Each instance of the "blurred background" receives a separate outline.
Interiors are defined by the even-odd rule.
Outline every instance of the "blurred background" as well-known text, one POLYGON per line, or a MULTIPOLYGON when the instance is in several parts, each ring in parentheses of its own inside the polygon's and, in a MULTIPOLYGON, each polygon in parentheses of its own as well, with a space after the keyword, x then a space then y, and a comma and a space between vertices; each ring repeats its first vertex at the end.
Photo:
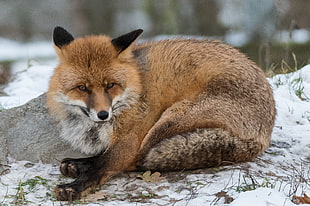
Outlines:
POLYGON ((53 28, 58 25, 62 26, 72 33, 75 37, 91 34, 105 34, 115 37, 138 28, 144 29, 142 39, 159 39, 169 37, 169 35, 180 35, 191 36, 199 38, 203 36, 212 39, 219 39, 238 48, 245 53, 265 70, 268 75, 281 72, 289 72, 306 64, 310 63, 310 0, 160 0, 156 1, 150 0, 64 0, 0 0, 0 61, 2 77, 0 77, 0 83, 7 80, 12 63, 24 59, 44 59, 54 58, 51 38, 53 28), (26 48, 24 54, 17 55, 16 48, 26 48), (21 45, 25 47, 17 47, 21 45))

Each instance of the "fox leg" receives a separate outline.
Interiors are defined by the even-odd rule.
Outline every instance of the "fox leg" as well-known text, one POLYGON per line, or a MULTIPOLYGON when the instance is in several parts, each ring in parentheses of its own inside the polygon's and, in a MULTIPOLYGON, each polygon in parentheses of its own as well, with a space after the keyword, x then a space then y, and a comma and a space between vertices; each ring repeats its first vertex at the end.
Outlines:
POLYGON ((60 170, 61 174, 67 177, 76 178, 85 173, 91 168, 93 168, 95 163, 96 157, 89 157, 87 158, 80 158, 76 159, 66 158, 62 160, 60 166, 60 170))
MULTIPOLYGON (((220 115, 216 113, 214 105, 210 105, 206 102, 199 101, 196 103, 185 100, 180 102, 176 103, 170 107, 162 114, 160 118, 148 132, 142 142, 140 149, 140 155, 144 155, 154 146, 158 143, 167 138, 169 138, 175 135, 193 131, 199 128, 225 128, 230 129, 226 126, 225 122, 221 121, 220 115)), ((220 102, 218 102, 217 107, 220 107, 220 102)))
MULTIPOLYGON (((85 164, 87 165, 86 169, 88 170, 79 173, 77 179, 71 183, 56 186, 54 190, 55 196, 58 200, 64 201, 66 200, 70 201, 75 200, 80 198, 90 190, 93 189, 107 181, 110 177, 127 170, 131 166, 134 159, 138 152, 139 148, 139 141, 137 137, 133 135, 128 135, 133 138, 120 138, 116 137, 117 141, 112 143, 104 153, 100 155, 96 156, 92 158, 87 158, 82 161, 78 160, 72 162, 78 166, 85 164)), ((73 160, 65 160, 65 164, 69 162, 73 160)), ((118 134, 121 136, 127 136, 124 134, 118 134)))
POLYGON ((56 186, 54 189, 55 196, 58 200, 63 201, 72 201, 78 199, 80 199, 84 193, 86 193, 90 190, 95 188, 99 183, 100 179, 101 176, 98 174, 98 170, 96 168, 92 168, 85 173, 81 174, 76 180, 71 183, 56 186))
POLYGON ((225 101, 214 98, 206 98, 196 103, 192 103, 187 101, 183 101, 173 105, 164 112, 160 118, 150 130, 145 137, 141 145, 138 161, 142 169, 161 170, 170 170, 191 169, 216 166, 229 162, 235 162, 246 161, 256 156, 263 150, 265 146, 257 140, 261 137, 254 135, 247 135, 235 133, 236 129, 235 124, 241 127, 245 124, 240 117, 228 116, 227 108, 231 109, 231 113, 236 113, 240 110, 239 105, 235 104, 229 100, 225 101))

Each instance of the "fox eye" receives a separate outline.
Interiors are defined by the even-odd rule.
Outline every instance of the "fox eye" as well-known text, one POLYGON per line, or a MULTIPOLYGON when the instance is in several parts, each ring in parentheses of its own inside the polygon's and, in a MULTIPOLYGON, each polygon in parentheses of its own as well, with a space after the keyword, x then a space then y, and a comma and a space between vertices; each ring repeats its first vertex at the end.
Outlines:
POLYGON ((85 85, 80 85, 76 87, 81 91, 86 92, 88 91, 85 85))
POLYGON ((110 89, 114 87, 115 85, 115 83, 108 83, 106 87, 106 89, 110 89))

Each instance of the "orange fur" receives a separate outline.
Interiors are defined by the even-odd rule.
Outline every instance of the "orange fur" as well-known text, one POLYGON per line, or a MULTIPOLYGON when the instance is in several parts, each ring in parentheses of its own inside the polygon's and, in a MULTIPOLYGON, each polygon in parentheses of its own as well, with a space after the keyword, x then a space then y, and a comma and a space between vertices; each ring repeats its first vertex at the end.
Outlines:
MULTIPOLYGON (((81 101, 98 111, 105 110, 112 105, 114 100, 125 101, 128 107, 124 108, 121 112, 113 114, 112 120, 107 123, 100 126, 100 136, 105 128, 105 124, 112 125, 113 129, 107 135, 108 143, 102 154, 88 160, 97 164, 96 169, 88 169, 84 175, 96 173, 99 179, 95 181, 88 177, 84 180, 82 190, 104 183, 108 178, 122 171, 132 170, 137 168, 159 170, 190 169, 215 166, 231 162, 248 161, 255 157, 268 147, 275 117, 275 107, 271 88, 264 76, 263 72, 250 60, 246 56, 235 49, 218 41, 200 40, 187 40, 179 39, 145 43, 136 45, 135 38, 131 38, 131 44, 121 49, 108 36, 90 36, 74 40, 65 45, 55 46, 59 59, 59 64, 51 81, 47 97, 47 104, 52 114, 61 122, 69 118, 64 107, 63 102, 59 103, 57 95, 61 92, 67 99, 81 101), (79 85, 85 85, 90 93, 81 92, 77 89, 79 85), (106 89, 109 83, 116 83, 112 89, 106 89), (189 154, 188 158, 184 159, 184 153, 189 154)), ((72 187, 67 185, 56 188, 56 198, 61 199, 68 199, 66 189, 71 191, 72 187)), ((76 182, 82 180, 79 176, 76 182)))

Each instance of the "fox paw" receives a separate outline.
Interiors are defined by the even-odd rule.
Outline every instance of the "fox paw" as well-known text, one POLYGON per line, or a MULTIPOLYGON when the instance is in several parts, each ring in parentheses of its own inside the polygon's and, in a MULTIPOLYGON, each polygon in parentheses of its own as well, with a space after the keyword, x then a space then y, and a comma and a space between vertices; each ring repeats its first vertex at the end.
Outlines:
POLYGON ((55 187, 54 191, 56 199, 60 201, 73 201, 81 198, 81 192, 79 192, 79 187, 78 189, 77 185, 67 184, 63 184, 65 185, 59 185, 55 187))
POLYGON ((88 171, 91 166, 91 163, 85 159, 70 159, 69 158, 62 160, 62 161, 60 165, 60 170, 63 175, 68 177, 75 178, 79 177, 79 176, 87 171, 88 171))

